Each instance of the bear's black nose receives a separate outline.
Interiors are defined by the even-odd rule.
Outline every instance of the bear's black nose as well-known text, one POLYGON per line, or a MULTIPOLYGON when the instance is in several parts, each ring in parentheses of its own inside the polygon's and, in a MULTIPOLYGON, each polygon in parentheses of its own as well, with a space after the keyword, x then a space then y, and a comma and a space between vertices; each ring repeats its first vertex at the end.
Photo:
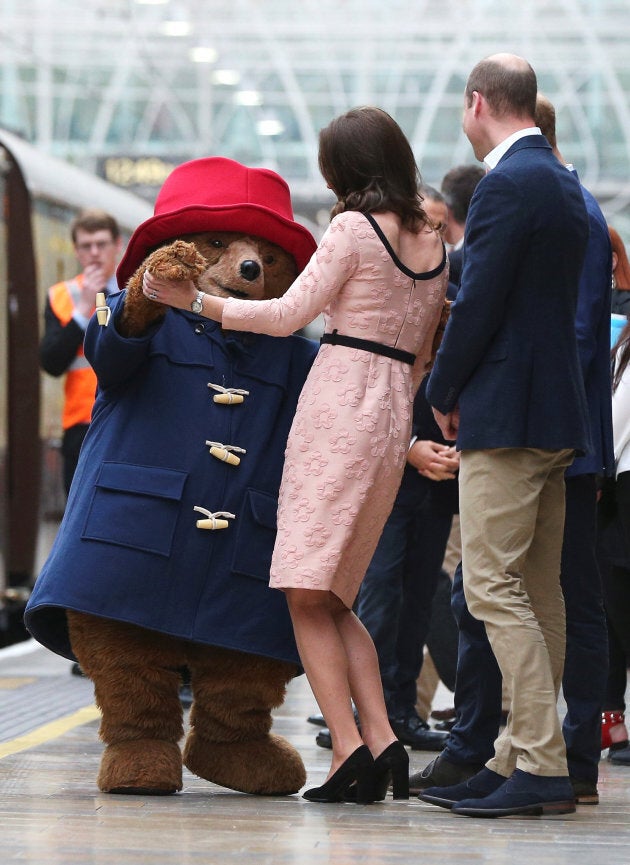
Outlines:
POLYGON ((251 282, 257 279, 261 272, 261 267, 255 260, 244 260, 240 266, 240 271, 243 278, 251 282))

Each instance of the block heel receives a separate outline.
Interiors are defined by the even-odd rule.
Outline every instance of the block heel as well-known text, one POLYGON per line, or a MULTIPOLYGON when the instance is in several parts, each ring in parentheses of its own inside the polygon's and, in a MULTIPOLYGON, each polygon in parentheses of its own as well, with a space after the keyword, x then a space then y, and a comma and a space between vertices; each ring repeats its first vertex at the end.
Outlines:
MULTIPOLYGON (((409 799, 409 757, 402 743, 395 741, 378 756, 374 761, 372 772, 372 788, 370 801, 384 801, 391 781, 393 789, 393 799, 409 799)), ((353 785, 346 790, 344 797, 346 801, 358 801, 357 796, 362 795, 357 785, 353 785)))
POLYGON ((374 768, 378 787, 375 791, 375 800, 382 801, 386 795, 390 780, 392 781, 393 799, 409 799, 409 757, 403 744, 396 740, 375 759, 374 768))
POLYGON ((303 798, 314 802, 327 803, 347 801, 354 801, 363 804, 373 801, 374 760, 367 746, 362 745, 352 753, 326 783, 319 787, 309 789, 303 794, 303 798), (346 794, 350 788, 354 791, 354 798, 348 798, 346 794))

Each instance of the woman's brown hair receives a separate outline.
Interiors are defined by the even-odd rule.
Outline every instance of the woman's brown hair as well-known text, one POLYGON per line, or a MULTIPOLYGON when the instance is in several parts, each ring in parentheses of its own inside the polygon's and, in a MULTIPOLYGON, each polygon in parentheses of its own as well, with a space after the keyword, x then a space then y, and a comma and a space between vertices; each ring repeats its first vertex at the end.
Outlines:
POLYGON ((422 226, 430 224, 422 206, 422 200, 419 193, 420 175, 410 144, 397 123, 383 110, 373 107, 361 107, 353 109, 331 121, 319 134, 319 167, 323 177, 338 199, 331 212, 331 218, 344 211, 358 211, 364 213, 376 211, 392 211, 400 217, 404 227, 415 232, 422 226))

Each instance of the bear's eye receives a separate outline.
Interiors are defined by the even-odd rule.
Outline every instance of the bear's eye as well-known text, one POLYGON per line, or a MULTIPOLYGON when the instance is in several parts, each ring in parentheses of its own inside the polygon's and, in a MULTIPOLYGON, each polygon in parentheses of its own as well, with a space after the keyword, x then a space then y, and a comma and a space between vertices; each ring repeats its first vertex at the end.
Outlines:
POLYGON ((275 262, 275 258, 273 254, 269 254, 264 257, 264 264, 267 265, 271 265, 275 262))
POLYGON ((211 241, 211 245, 215 248, 222 248, 224 245, 222 241, 218 239, 212 239, 211 241))

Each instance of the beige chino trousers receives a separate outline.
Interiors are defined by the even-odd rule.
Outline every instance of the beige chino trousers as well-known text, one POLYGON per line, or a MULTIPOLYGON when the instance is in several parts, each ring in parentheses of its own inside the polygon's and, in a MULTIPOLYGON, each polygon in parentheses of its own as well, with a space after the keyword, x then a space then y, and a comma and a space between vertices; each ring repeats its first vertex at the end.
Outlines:
POLYGON ((485 623, 487 634, 511 698, 508 723, 495 742, 495 756, 486 764, 490 769, 508 778, 516 768, 540 776, 567 776, 566 751, 559 720, 557 702, 564 665, 566 631, 565 610, 560 580, 565 507, 564 472, 573 460, 573 450, 556 451, 519 448, 462 451, 459 478, 464 592, 471 614, 485 623))

